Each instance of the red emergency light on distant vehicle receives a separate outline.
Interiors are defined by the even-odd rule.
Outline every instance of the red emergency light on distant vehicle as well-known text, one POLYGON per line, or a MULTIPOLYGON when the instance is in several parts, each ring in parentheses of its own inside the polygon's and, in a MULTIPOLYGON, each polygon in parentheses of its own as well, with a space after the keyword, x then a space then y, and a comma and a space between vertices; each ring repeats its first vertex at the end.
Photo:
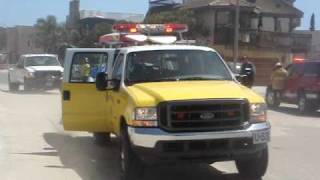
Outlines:
POLYGON ((124 33, 141 33, 145 34, 154 33, 180 33, 187 32, 188 30, 188 26, 185 24, 176 24, 172 23, 170 24, 117 24, 113 25, 113 30, 117 32, 124 33))

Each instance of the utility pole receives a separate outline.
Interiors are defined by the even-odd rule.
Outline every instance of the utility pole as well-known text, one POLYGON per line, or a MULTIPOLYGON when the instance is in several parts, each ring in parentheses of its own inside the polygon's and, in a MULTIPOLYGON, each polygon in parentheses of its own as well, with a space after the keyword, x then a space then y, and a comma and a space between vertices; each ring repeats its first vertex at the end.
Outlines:
POLYGON ((239 26, 240 10, 240 4, 239 0, 236 0, 235 14, 235 18, 234 33, 234 44, 233 55, 234 65, 234 69, 236 69, 236 64, 238 60, 239 52, 239 26))

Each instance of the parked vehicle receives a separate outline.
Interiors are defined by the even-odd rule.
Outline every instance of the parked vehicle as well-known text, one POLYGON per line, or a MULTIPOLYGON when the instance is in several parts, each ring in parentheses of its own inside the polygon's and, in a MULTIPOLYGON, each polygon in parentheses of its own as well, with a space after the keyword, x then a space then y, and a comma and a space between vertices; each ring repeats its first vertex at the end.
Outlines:
POLYGON ((288 77, 286 81, 285 89, 281 92, 275 93, 270 85, 267 89, 266 98, 267 105, 274 108, 279 107, 282 102, 287 103, 294 104, 298 105, 299 112, 304 113, 318 110, 320 107, 320 61, 300 61, 302 62, 297 62, 290 65, 286 68, 288 72, 288 77))
POLYGON ((184 45, 144 45, 126 47, 115 49, 68 49, 66 53, 64 78, 62 94, 62 116, 64 129, 74 131, 86 131, 94 133, 95 140, 99 143, 105 143, 110 140, 110 133, 115 134, 119 139, 120 151, 119 160, 121 179, 133 179, 144 165, 174 163, 189 161, 204 162, 209 164, 220 161, 234 160, 241 175, 248 178, 259 178, 265 174, 268 164, 268 144, 270 137, 270 125, 267 119, 267 108, 264 99, 239 83, 232 74, 228 67, 215 50, 207 47, 184 45), (89 63, 86 67, 103 67, 107 64, 106 69, 100 72, 94 77, 82 78, 76 69, 80 70, 85 58, 89 63))
POLYGON ((60 88, 61 86, 63 74, 63 68, 58 60, 57 55, 45 54, 25 54, 27 55, 22 55, 19 59, 17 64, 10 67, 8 75, 8 82, 10 91, 15 91, 19 90, 19 85, 24 85, 24 90, 41 89, 51 89, 60 88))

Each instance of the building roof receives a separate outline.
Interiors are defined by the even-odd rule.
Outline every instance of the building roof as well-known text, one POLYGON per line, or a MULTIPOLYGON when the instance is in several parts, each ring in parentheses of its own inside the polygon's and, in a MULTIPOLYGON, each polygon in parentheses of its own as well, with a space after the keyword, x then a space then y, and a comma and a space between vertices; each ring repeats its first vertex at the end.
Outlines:
POLYGON ((121 48, 129 53, 131 52, 148 51, 166 50, 197 50, 210 51, 217 52, 213 49, 208 47, 201 46, 187 45, 181 45, 171 44, 169 45, 153 45, 135 46, 125 47, 121 48))
MULTIPOLYGON (((182 6, 186 8, 195 9, 195 8, 212 7, 222 7, 235 6, 236 4, 236 0, 192 0, 194 1, 189 1, 183 4, 182 6)), ((256 7, 254 3, 251 3, 245 0, 240 0, 239 2, 241 7, 249 7, 254 8, 256 7)))
MULTIPOLYGON (((241 8, 251 8, 260 12, 267 15, 274 15, 274 14, 286 16, 290 16, 297 17, 301 18, 303 16, 303 12, 296 8, 285 0, 258 0, 254 3, 250 2, 246 0, 241 0, 239 1, 241 8)), ((193 1, 188 1, 185 3, 181 5, 181 7, 189 9, 205 8, 208 7, 215 8, 219 8, 234 7, 236 4, 236 0, 191 0, 193 1)))
POLYGON ((81 10, 80 13, 80 20, 87 19, 95 18, 102 19, 114 20, 118 21, 123 20, 133 22, 141 22, 144 20, 144 16, 143 14, 125 13, 106 12, 91 10, 81 10))
POLYGON ((303 12, 296 8, 292 5, 288 4, 289 3, 285 0, 257 0, 256 3, 256 4, 260 9, 261 12, 265 14, 279 14, 287 16, 295 16, 300 18, 303 16, 303 12))

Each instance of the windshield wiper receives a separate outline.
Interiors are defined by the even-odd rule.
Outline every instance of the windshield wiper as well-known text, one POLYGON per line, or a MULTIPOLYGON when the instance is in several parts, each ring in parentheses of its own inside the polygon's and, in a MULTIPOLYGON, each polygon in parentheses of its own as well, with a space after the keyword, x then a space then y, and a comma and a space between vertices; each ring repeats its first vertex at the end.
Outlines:
POLYGON ((177 81, 180 79, 176 78, 163 78, 159 79, 151 80, 151 82, 162 82, 173 81, 177 81))
POLYGON ((191 77, 179 77, 178 80, 180 81, 195 80, 226 80, 221 77, 213 77, 199 76, 193 76, 191 77))
POLYGON ((142 80, 127 80, 127 82, 131 84, 144 83, 160 82, 165 82, 174 81, 178 81, 178 79, 176 78, 160 78, 162 79, 158 79, 142 80))

